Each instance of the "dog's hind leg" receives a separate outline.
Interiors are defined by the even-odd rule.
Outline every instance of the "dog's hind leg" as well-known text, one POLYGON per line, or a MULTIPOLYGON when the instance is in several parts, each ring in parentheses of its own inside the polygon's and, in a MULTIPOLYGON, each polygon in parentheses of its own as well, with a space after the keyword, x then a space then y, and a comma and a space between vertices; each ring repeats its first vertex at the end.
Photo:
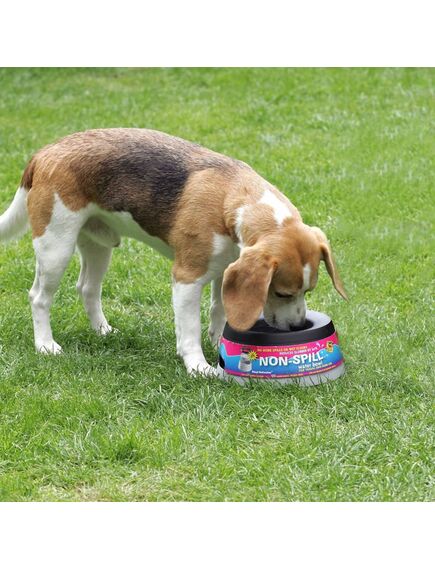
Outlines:
POLYGON ((62 276, 74 251, 77 237, 86 215, 83 211, 76 212, 70 211, 56 196, 53 200, 53 211, 49 222, 42 234, 34 237, 33 242, 36 258, 36 272, 34 282, 29 294, 33 317, 35 345, 38 352, 56 354, 61 352, 61 348, 53 338, 50 320, 50 310, 54 295, 59 285, 62 276))
POLYGON ((35 275, 33 284, 29 292, 29 299, 32 303, 34 299, 38 293, 39 289, 39 277, 38 264, 36 260, 35 273, 35 275))
POLYGON ((108 268, 111 259, 112 251, 111 247, 104 246, 91 239, 85 232, 81 231, 77 241, 77 246, 80 254, 81 264, 81 269, 79 278, 77 284, 77 290, 83 301, 85 309, 89 317, 92 328, 100 334, 105 335, 113 330, 108 323, 103 313, 101 300, 102 284, 104 276, 108 268))

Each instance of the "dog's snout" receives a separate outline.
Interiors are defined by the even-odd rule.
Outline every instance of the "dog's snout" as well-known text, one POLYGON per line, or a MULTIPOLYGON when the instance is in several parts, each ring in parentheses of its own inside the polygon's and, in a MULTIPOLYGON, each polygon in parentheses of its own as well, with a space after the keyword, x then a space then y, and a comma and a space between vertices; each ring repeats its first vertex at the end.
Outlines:
POLYGON ((306 319, 304 318, 299 321, 300 322, 290 324, 289 329, 295 331, 304 329, 306 326, 306 319))

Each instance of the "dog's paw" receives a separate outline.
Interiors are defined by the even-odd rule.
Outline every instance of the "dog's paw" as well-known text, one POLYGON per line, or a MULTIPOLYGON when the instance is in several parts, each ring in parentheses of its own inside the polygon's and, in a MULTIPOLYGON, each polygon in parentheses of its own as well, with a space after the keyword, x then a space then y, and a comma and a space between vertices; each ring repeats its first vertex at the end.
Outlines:
POLYGON ((95 328, 96 333, 100 336, 105 336, 112 333, 112 334, 120 332, 119 331, 119 330, 111 326, 106 322, 95 328))
POLYGON ((193 376, 216 377, 220 376, 218 369, 208 364, 199 364, 199 365, 193 368, 193 367, 187 370, 190 375, 193 376))
POLYGON ((37 352, 46 355, 57 355, 62 353, 62 349, 60 345, 58 344, 53 340, 52 341, 39 344, 36 345, 36 348, 37 352))

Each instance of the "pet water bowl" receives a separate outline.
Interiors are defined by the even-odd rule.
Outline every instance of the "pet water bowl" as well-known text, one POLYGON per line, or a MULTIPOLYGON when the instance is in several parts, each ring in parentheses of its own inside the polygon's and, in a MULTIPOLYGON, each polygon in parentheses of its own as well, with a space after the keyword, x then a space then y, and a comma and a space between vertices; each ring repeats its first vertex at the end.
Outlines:
POLYGON ((325 314, 313 311, 307 311, 305 325, 301 329, 286 331, 271 327, 263 320, 258 320, 252 328, 245 332, 238 332, 226 324, 220 341, 218 370, 223 379, 230 380, 243 384, 251 380, 279 384, 295 383, 301 386, 312 386, 339 378, 344 372, 344 362, 337 335, 332 320, 325 314))

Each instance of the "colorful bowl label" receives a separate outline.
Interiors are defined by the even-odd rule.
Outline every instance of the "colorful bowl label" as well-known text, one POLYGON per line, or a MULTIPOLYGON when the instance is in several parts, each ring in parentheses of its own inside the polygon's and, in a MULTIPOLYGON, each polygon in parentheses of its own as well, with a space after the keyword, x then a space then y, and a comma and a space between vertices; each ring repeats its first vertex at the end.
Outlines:
POLYGON ((296 377, 325 372, 343 364, 343 357, 338 342, 337 334, 335 332, 328 337, 317 341, 294 345, 276 346, 259 346, 239 344, 222 337, 219 352, 225 364, 225 370, 229 375, 246 376, 264 376, 274 378, 294 376, 296 377))

